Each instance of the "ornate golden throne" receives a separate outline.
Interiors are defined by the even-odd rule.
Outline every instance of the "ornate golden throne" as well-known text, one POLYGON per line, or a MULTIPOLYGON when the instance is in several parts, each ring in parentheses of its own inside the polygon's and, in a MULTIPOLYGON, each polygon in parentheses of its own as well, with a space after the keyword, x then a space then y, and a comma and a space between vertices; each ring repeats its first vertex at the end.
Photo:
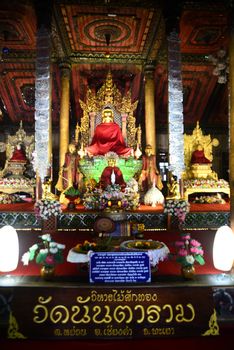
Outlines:
POLYGON ((32 164, 33 156, 33 152, 35 148, 35 144, 34 135, 28 136, 22 126, 22 120, 20 126, 17 132, 13 135, 8 135, 6 142, 0 142, 0 152, 6 152, 6 158, 4 167, 0 171, 0 192, 4 193, 11 194, 22 192, 28 194, 34 198, 36 185, 35 174, 33 170, 32 164), (22 162, 12 161, 11 160, 13 153, 19 144, 23 148, 26 158, 26 160, 22 162))
POLYGON ((112 110, 114 114, 114 122, 118 124, 122 132, 126 145, 134 150, 134 156, 126 160, 119 157, 118 165, 124 174, 125 182, 130 179, 141 169, 142 161, 138 159, 141 155, 141 126, 136 127, 136 121, 134 116, 134 112, 139 101, 131 102, 131 94, 129 90, 124 97, 113 82, 111 72, 108 72, 105 82, 99 90, 95 93, 88 88, 85 102, 81 100, 79 101, 83 111, 83 115, 79 126, 77 123, 75 134, 75 142, 78 148, 78 153, 83 159, 80 160, 79 165, 80 170, 86 179, 93 179, 97 181, 103 169, 107 164, 107 162, 103 156, 95 156, 92 160, 85 158, 85 148, 90 145, 96 126, 101 123, 101 115, 103 109, 108 108, 112 110))
POLYGON ((222 179, 218 179, 218 174, 212 169, 213 155, 213 147, 217 147, 219 145, 219 141, 215 138, 211 139, 211 135, 204 135, 199 125, 198 121, 191 135, 187 134, 184 135, 184 154, 185 170, 182 176, 182 190, 184 198, 188 199, 189 195, 195 193, 224 193, 230 196, 230 190, 228 182, 222 179), (198 147, 200 147, 204 159, 208 160, 200 163, 198 162, 192 162, 194 152, 198 151, 198 147))

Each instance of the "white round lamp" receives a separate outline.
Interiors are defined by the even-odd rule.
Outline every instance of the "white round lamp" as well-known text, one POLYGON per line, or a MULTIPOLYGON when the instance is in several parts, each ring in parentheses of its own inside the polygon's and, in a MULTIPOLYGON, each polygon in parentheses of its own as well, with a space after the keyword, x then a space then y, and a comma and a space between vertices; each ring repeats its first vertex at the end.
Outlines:
POLYGON ((221 226, 217 231, 214 239, 213 248, 213 259, 214 267, 219 270, 224 271, 230 271, 232 267, 234 259, 234 234, 232 230, 229 226, 225 225, 226 226, 221 226))
POLYGON ((3 272, 9 272, 14 270, 17 268, 19 257, 19 243, 18 236, 16 231, 12 226, 8 225, 6 225, 0 229, 0 271, 3 272))

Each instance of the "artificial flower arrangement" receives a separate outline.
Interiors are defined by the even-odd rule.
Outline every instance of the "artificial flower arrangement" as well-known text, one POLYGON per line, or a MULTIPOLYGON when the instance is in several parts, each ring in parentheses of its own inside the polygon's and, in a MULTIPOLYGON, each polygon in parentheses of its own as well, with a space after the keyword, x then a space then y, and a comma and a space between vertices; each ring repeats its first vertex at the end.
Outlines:
POLYGON ((107 202, 101 197, 103 192, 101 188, 95 188, 91 190, 93 191, 87 191, 83 196, 83 204, 86 209, 91 210, 99 209, 102 210, 106 208, 107 206, 107 202))
POLYGON ((168 199, 164 204, 164 213, 168 213, 170 215, 175 216, 177 217, 180 224, 181 224, 185 221, 186 215, 189 211, 190 209, 190 205, 188 201, 181 199, 168 199))
POLYGON ((138 192, 134 190, 133 186, 127 184, 125 191, 122 191, 120 185, 116 184, 112 184, 107 186, 104 190, 100 188, 95 188, 90 192, 86 192, 83 197, 83 204, 86 209, 95 209, 102 210, 115 203, 121 208, 125 210, 136 209, 139 205, 139 196, 138 192))
POLYGON ((204 252, 200 242, 199 242, 191 237, 190 233, 182 233, 181 235, 181 239, 175 242, 176 252, 175 254, 171 254, 172 258, 174 256, 177 262, 181 264, 184 267, 189 266, 193 266, 195 262, 200 263, 198 264, 203 265, 205 264, 204 257, 204 252))
POLYGON ((34 206, 35 213, 37 218, 47 219, 53 215, 54 216, 58 216, 62 211, 61 205, 59 201, 54 199, 42 199, 38 201, 37 201, 34 206))
POLYGON ((54 241, 53 240, 50 234, 43 234, 42 236, 38 236, 41 238, 41 242, 37 243, 30 247, 28 251, 22 255, 22 261, 24 265, 28 265, 30 261, 34 260, 35 259, 36 264, 41 264, 44 266, 50 267, 63 262, 63 252, 65 248, 65 245, 58 243, 54 241))

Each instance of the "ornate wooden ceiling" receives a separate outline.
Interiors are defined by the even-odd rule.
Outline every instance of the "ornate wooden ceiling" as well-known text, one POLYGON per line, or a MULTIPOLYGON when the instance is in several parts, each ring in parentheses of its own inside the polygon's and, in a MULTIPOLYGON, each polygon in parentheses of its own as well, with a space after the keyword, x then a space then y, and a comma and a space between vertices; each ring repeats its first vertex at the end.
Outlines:
POLYGON ((179 2, 180 7, 169 1, 118 1, 107 0, 97 1, 46 1, 38 2, 28 0, 20 1, 8 1, 2 0, 0 6, 0 47, 1 51, 0 70, 0 125, 23 122, 32 126, 34 122, 34 96, 36 45, 37 22, 39 26, 44 21, 47 25, 50 12, 47 4, 52 4, 51 10, 52 52, 52 108, 54 125, 59 124, 60 84, 59 63, 64 60, 68 60, 72 63, 71 80, 71 122, 75 122, 82 116, 78 99, 84 99, 88 83, 92 89, 98 89, 105 78, 108 70, 112 71, 114 82, 123 94, 131 88, 133 100, 139 99, 136 118, 139 122, 144 119, 144 67, 149 63, 155 65, 155 98, 157 127, 162 128, 167 126, 167 33, 175 24, 179 9, 179 29, 181 42, 182 62, 182 74, 184 93, 184 118, 186 127, 193 128, 198 119, 206 128, 227 126, 228 115, 227 84, 217 84, 217 77, 212 74, 214 68, 207 55, 214 54, 221 48, 228 48, 229 27, 228 22, 228 8, 221 2, 214 1, 192 2, 179 2))

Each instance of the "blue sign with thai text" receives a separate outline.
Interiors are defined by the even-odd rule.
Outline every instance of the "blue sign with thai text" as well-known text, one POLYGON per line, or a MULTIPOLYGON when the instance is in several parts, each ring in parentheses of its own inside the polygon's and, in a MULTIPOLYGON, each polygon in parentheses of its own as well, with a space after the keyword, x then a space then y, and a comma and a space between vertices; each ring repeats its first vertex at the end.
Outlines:
POLYGON ((149 257, 146 252, 95 252, 90 255, 89 278, 90 283, 142 283, 151 282, 151 271, 149 257))

